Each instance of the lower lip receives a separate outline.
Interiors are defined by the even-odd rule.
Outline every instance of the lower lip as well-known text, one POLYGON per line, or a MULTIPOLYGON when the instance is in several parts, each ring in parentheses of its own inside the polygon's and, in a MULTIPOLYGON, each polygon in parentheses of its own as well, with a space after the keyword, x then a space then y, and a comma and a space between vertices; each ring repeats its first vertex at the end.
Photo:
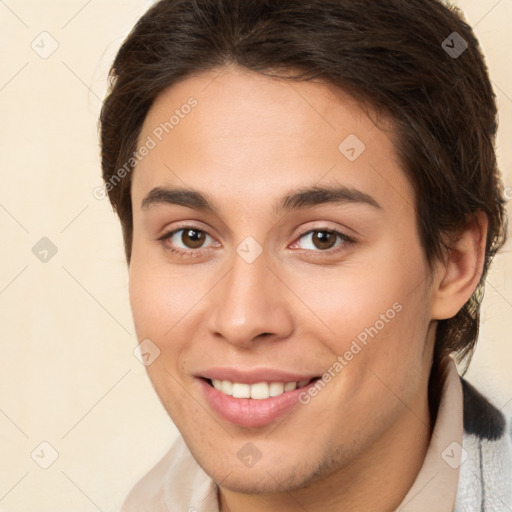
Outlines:
POLYGON ((305 391, 315 383, 313 382, 304 387, 289 391, 275 397, 271 397, 263 399, 235 398, 225 394, 216 389, 203 379, 199 377, 199 381, 206 399, 213 410, 217 412, 221 417, 232 423, 245 427, 259 427, 264 426, 278 419, 288 413, 295 407, 301 404, 298 399, 300 393, 305 391))

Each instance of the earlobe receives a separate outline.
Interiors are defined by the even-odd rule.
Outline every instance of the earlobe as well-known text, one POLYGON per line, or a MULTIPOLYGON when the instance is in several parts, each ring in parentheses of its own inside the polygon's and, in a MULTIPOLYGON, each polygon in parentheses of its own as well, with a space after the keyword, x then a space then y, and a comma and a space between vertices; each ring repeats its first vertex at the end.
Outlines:
POLYGON ((487 233, 488 227, 488 218, 484 212, 477 212, 464 229, 457 240, 453 242, 444 264, 439 262, 433 289, 431 313, 432 319, 437 320, 453 318, 469 299, 475 290, 480 280, 484 264, 487 233))

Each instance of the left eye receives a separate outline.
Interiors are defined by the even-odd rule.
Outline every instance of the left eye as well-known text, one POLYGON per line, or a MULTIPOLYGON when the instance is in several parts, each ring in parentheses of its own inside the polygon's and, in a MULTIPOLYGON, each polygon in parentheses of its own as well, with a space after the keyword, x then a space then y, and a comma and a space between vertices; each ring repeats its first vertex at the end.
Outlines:
POLYGON ((351 242, 351 239, 342 233, 334 230, 312 230, 302 235, 298 240, 304 239, 309 243, 309 247, 300 247, 304 249, 326 251, 332 249, 335 245, 338 238, 340 242, 336 248, 347 242, 351 242))

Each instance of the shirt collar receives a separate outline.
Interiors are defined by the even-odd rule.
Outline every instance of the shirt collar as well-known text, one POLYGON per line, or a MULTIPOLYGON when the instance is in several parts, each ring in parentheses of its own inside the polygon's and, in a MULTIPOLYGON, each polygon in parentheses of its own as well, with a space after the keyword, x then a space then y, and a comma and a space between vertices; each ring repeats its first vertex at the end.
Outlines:
POLYGON ((437 415, 430 442, 424 462, 412 487, 396 511, 401 512, 452 512, 454 507, 456 497, 462 451, 463 433, 463 395, 460 380, 455 363, 450 356, 445 356, 439 363, 438 370, 440 393, 437 415))

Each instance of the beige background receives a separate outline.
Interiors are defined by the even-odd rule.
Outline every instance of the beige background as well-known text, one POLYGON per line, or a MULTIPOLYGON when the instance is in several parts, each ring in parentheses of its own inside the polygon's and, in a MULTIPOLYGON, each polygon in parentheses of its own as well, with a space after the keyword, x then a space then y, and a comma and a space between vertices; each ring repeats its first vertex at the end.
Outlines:
MULTIPOLYGON (((106 89, 106 74, 117 49, 135 22, 152 2, 140 0, 75 0, 42 2, 38 0, 0 0, 0 130, 1 152, 0 221, 2 240, 0 275, 0 325, 2 340, 0 363, 0 510, 15 512, 63 512, 116 511, 135 481, 163 455, 177 434, 153 391, 143 368, 132 352, 137 344, 128 303, 127 280, 119 226, 106 200, 95 200, 91 191, 101 184, 96 120, 106 89), (32 252, 32 247, 43 237, 49 238, 59 251, 44 264, 32 252), (44 60, 35 50, 43 54, 58 43, 57 51, 44 60), (54 452, 59 457, 46 470, 39 466, 51 463, 54 452)), ((508 413, 512 415, 512 345, 509 334, 512 326, 512 269, 509 243, 497 260, 488 280, 479 348, 467 376, 508 413)), ((486 54, 500 107, 499 158, 506 186, 512 187, 512 129, 512 68, 510 63, 512 0, 465 0, 458 2, 474 27, 486 54)))

